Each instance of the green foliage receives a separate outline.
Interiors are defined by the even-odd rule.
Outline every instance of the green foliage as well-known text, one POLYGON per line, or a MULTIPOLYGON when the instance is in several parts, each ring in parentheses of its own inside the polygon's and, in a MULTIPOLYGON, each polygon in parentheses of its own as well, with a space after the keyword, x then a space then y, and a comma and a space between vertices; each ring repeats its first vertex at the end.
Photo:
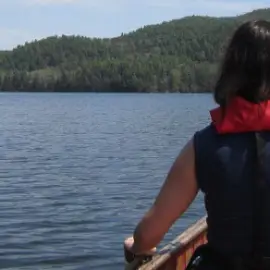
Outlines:
POLYGON ((147 26, 130 33, 111 39, 94 39, 78 36, 51 37, 19 46, 11 51, 0 51, 0 91, 55 91, 142 92, 207 92, 212 90, 217 77, 218 65, 228 40, 235 29, 246 20, 255 19, 270 19, 270 9, 262 9, 241 16, 228 18, 217 18, 197 16, 193 16, 156 25, 147 26))

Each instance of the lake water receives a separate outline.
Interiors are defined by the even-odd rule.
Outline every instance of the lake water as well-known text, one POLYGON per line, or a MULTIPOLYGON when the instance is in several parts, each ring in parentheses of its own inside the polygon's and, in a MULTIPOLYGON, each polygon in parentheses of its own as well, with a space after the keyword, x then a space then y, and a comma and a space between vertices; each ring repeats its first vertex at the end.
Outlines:
MULTIPOLYGON (((138 221, 154 200, 172 163, 186 141, 198 130, 207 124, 209 120, 208 110, 214 106, 211 95, 205 94, 196 95, 188 94, 31 94, 10 94, 2 93, 0 97, 0 178, 0 269, 87 269, 114 270, 123 269, 122 243, 125 237, 131 234, 138 221)), ((167 235, 163 244, 172 239, 200 217, 204 215, 204 209, 200 195, 190 209, 173 227, 167 235)))

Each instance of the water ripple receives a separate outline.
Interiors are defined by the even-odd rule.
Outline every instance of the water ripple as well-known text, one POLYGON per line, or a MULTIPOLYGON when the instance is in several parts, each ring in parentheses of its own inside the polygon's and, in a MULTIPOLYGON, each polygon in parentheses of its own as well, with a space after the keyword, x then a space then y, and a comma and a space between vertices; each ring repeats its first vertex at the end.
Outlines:
MULTIPOLYGON (((141 216, 152 203, 174 159, 187 139, 197 130, 204 126, 208 120, 207 110, 213 105, 209 95, 162 95, 64 94, 1 94, 0 105, 1 120, 0 153, 0 269, 18 270, 55 269, 96 269, 123 269, 122 242, 125 237, 130 234, 141 216)), ((172 229, 165 238, 164 242, 170 240, 177 234, 204 213, 200 195, 190 209, 172 229)))

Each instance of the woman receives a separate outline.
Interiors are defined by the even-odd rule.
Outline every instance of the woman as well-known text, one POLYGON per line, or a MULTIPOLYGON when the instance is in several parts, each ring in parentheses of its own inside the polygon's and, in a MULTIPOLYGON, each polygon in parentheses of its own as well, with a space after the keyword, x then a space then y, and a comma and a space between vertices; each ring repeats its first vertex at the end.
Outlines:
POLYGON ((205 195, 205 204, 208 216, 208 255, 204 257, 197 269, 270 269, 270 264, 268 258, 270 255, 270 119, 270 22, 260 20, 245 23, 238 28, 229 44, 221 70, 221 74, 214 90, 215 100, 220 107, 210 112, 212 122, 205 128, 195 134, 182 150, 172 167, 162 188, 154 204, 145 215, 136 228, 132 238, 126 239, 125 244, 126 251, 131 254, 147 254, 154 251, 154 247, 158 245, 173 224, 186 210, 195 198, 200 189, 205 195))

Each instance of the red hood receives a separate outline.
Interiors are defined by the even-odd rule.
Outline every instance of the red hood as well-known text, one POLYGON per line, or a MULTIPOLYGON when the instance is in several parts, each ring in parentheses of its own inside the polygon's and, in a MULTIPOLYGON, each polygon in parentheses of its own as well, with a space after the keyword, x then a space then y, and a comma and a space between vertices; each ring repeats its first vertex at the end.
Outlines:
POLYGON ((255 131, 270 131, 270 101, 262 102, 258 104, 251 103, 240 97, 236 97, 231 101, 226 110, 226 114, 222 120, 222 109, 219 107, 210 111, 211 118, 213 123, 217 130, 219 134, 230 133, 250 132, 255 131))

